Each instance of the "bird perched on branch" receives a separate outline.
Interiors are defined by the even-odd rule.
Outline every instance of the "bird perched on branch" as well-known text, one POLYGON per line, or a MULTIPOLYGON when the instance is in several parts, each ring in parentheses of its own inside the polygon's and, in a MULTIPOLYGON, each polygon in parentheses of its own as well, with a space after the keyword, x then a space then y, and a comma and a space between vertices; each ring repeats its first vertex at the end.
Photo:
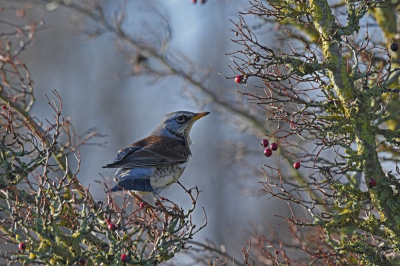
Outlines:
POLYGON ((102 167, 105 168, 118 168, 115 176, 118 181, 117 185, 112 188, 110 192, 125 190, 141 193, 151 192, 158 193, 178 180, 183 172, 191 155, 190 146, 192 143, 189 134, 194 123, 199 119, 209 114, 209 112, 194 113, 186 111, 180 111, 167 114, 159 125, 149 136, 134 143, 130 146, 124 149, 120 150, 113 162, 102 167))

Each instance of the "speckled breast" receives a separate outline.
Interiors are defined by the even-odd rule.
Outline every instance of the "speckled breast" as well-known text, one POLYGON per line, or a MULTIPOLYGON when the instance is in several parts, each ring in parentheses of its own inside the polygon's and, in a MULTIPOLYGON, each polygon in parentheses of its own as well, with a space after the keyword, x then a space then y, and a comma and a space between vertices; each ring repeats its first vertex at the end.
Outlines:
POLYGON ((163 188, 173 184, 176 181, 180 178, 182 174, 185 169, 187 162, 185 162, 185 163, 173 166, 165 167, 156 167, 151 178, 150 179, 151 186, 154 188, 163 188))

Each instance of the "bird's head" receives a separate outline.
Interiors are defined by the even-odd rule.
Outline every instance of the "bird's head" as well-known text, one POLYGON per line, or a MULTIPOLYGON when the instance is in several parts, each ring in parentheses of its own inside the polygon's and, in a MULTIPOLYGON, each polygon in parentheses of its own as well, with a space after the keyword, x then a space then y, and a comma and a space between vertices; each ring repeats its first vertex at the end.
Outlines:
POLYGON ((166 114, 163 120, 159 125, 156 130, 153 131, 152 135, 159 135, 166 136, 175 137, 186 142, 191 143, 189 135, 191 129, 194 123, 199 119, 209 114, 209 112, 204 112, 196 113, 185 111, 178 111, 172 113, 166 114))

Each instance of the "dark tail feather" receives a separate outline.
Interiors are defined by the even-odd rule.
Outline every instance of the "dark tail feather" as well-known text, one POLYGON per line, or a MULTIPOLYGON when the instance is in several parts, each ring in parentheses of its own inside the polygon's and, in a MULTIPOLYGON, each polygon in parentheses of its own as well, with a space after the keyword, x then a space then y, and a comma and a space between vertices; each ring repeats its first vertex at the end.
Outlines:
POLYGON ((150 179, 148 178, 135 178, 129 179, 122 180, 118 182, 119 183, 107 192, 115 192, 125 190, 131 190, 143 192, 154 192, 154 190, 152 186, 151 187, 150 179))
POLYGON ((108 164, 104 166, 101 167, 103 168, 117 168, 121 167, 115 164, 111 163, 112 164, 108 164))

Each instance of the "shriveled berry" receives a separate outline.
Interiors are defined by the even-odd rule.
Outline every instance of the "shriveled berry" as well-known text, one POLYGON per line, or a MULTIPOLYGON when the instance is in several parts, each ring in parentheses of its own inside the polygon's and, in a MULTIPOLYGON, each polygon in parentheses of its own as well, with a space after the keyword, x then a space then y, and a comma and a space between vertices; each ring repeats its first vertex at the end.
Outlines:
POLYGON ((203 4, 207 3, 206 2, 206 0, 201 0, 200 2, 203 4))
POLYGON ((165 201, 166 199, 167 198, 161 197, 161 200, 165 201))
POLYGON ((2 109, 5 110, 7 110, 7 106, 6 105, 2 105, 2 109))
POLYGON ((117 228, 117 226, 113 223, 109 223, 108 225, 108 229, 111 231, 115 231, 117 228))
POLYGON ((295 169, 299 169, 301 166, 300 162, 295 162, 293 165, 293 166, 295 169))
POLYGON ((368 187, 371 188, 376 186, 376 180, 374 179, 370 179, 368 183, 368 187))
POLYGON ((22 242, 21 244, 20 242, 18 248, 19 250, 24 252, 26 248, 26 244, 22 242))
POLYGON ((273 143, 270 145, 270 149, 274 151, 276 151, 278 148, 278 144, 277 143, 273 143))
POLYGON ((120 260, 122 260, 120 261, 124 263, 128 261, 128 256, 125 254, 121 254, 120 260))
POLYGON ((143 209, 145 207, 145 203, 143 202, 141 202, 140 205, 140 209, 143 209))
POLYGON ((19 18, 23 17, 24 15, 25 17, 25 12, 23 10, 19 9, 15 11, 16 16, 19 18))
POLYGON ((81 265, 86 265, 86 259, 82 257, 82 258, 79 259, 78 264, 81 265))
POLYGON ((390 47, 391 50, 395 52, 398 51, 399 46, 397 45, 399 44, 393 43, 392 43, 390 47))
POLYGON ((243 79, 243 75, 237 75, 235 78, 235 82, 239 84, 242 83, 243 79))
POLYGON ((264 154, 266 157, 270 157, 272 154, 272 150, 268 148, 264 150, 264 154))
POLYGON ((269 145, 269 141, 267 139, 263 139, 262 141, 261 139, 261 144, 263 147, 267 147, 269 145))

